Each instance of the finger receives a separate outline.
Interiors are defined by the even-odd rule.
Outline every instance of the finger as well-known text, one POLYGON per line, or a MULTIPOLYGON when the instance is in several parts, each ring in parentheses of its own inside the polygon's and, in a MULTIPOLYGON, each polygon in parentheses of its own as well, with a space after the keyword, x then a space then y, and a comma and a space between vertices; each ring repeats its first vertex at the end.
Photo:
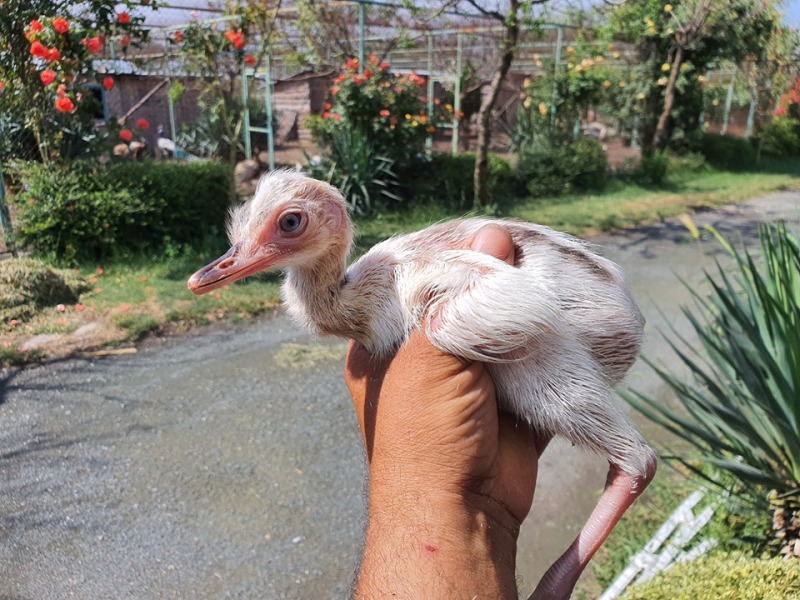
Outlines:
POLYGON ((471 249, 480 252, 490 255, 498 259, 513 265, 515 261, 515 251, 512 238, 508 230, 498 225, 491 224, 485 226, 477 232, 471 243, 471 249))

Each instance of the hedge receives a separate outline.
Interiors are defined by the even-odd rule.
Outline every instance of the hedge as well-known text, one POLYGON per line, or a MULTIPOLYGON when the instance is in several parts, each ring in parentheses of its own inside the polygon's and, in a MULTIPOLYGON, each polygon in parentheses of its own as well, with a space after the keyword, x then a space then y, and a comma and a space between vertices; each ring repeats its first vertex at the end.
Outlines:
POLYGON ((232 174, 229 167, 217 162, 188 163, 121 163, 103 167, 82 163, 73 164, 66 168, 31 163, 16 165, 21 187, 15 198, 18 241, 23 245, 30 247, 35 254, 63 264, 72 264, 84 260, 94 260, 131 252, 156 252, 168 245, 200 247, 211 237, 221 237, 231 197, 232 174))

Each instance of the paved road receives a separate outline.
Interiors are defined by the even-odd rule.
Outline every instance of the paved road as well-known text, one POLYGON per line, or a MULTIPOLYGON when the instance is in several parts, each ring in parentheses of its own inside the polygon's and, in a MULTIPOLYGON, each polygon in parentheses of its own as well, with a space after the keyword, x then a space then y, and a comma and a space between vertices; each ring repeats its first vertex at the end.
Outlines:
MULTIPOLYGON (((365 465, 340 368, 345 347, 337 341, 314 342, 279 314, 242 328, 217 329, 186 337, 148 342, 137 355, 93 359, 73 359, 7 373, 0 380, 0 598, 17 600, 80 599, 343 598, 349 590, 363 535, 365 465)), ((533 514, 523 529, 518 560, 523 589, 529 589, 547 565, 565 548, 594 504, 604 479, 604 462, 558 443, 545 453, 533 514)), ((679 224, 670 222, 660 226, 597 238, 605 254, 622 264, 649 321, 648 355, 665 356, 656 328, 663 323, 656 306, 671 320, 686 297, 675 276, 698 280, 701 266, 712 264, 679 224)), ((800 193, 784 193, 724 211, 703 214, 696 219, 753 239, 756 221, 785 217, 800 222, 800 193)), ((663 395, 665 391, 639 366, 628 379, 635 386, 663 395)))

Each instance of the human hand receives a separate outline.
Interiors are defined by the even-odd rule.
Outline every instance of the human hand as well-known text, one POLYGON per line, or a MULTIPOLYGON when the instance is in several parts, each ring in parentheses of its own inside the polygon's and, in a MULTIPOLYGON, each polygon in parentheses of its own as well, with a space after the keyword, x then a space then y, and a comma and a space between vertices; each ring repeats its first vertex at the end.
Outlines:
MULTIPOLYGON (((404 563, 400 580, 409 585, 409 575, 429 584, 439 576, 451 579, 448 589, 497 597, 515 597, 514 560, 519 526, 531 508, 537 473, 537 441, 531 428, 510 415, 498 412, 494 386, 484 364, 460 359, 436 350, 421 332, 415 332, 393 358, 378 360, 353 343, 347 357, 345 377, 353 398, 368 457, 370 474, 370 520, 365 557, 359 589, 367 587, 376 570, 383 577, 382 566, 371 562, 376 545, 382 555, 403 547, 404 563), (435 573, 422 576, 438 551, 449 547, 460 548, 460 558, 451 554, 438 563, 435 573)), ((514 249, 507 231, 491 225, 478 233, 470 246, 513 264, 514 249)), ((387 578, 377 590, 386 593, 387 578)))

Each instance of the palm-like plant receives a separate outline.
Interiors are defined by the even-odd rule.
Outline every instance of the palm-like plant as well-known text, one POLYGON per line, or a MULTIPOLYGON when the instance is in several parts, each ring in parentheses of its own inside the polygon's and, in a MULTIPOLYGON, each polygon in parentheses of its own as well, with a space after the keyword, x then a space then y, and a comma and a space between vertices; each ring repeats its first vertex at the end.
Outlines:
POLYGON ((692 375, 688 382, 664 368, 649 363, 677 397, 680 406, 676 410, 638 392, 626 392, 625 397, 639 411, 698 450, 696 457, 674 456, 689 468, 720 485, 729 474, 742 484, 747 499, 756 504, 769 500, 773 510, 787 525, 777 532, 784 550, 794 552, 795 540, 788 538, 789 525, 795 526, 800 516, 792 507, 800 507, 800 246, 783 224, 760 227, 760 259, 756 260, 749 251, 733 248, 716 231, 710 230, 733 259, 733 269, 729 270, 717 263, 716 275, 706 274, 712 292, 706 297, 692 290, 696 310, 683 309, 698 337, 696 346, 674 330, 669 344, 692 375), (698 468, 697 459, 716 468, 711 470, 698 468))

